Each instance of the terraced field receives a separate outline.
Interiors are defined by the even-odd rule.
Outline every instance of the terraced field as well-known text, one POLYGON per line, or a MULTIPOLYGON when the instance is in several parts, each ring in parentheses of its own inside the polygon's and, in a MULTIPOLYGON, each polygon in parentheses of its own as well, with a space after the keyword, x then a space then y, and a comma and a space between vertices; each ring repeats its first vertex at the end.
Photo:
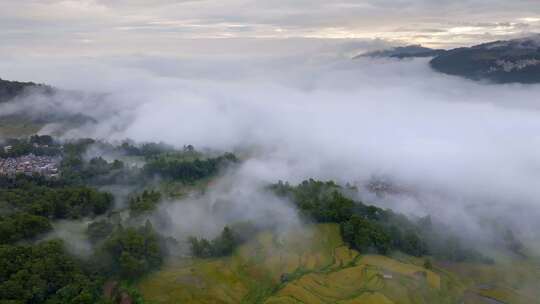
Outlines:
POLYGON ((145 298, 154 303, 243 303, 294 304, 304 303, 317 304, 335 303, 342 304, 363 304, 464 303, 468 304, 485 303, 521 303, 524 298, 509 287, 479 286, 476 280, 464 280, 461 272, 454 273, 437 266, 433 271, 422 267, 423 260, 407 256, 386 257, 375 255, 362 255, 345 247, 339 233, 339 226, 331 224, 324 224, 285 235, 278 235, 268 232, 259 234, 254 240, 242 246, 232 257, 217 259, 187 259, 170 262, 160 271, 150 276, 140 283, 139 287, 145 298))

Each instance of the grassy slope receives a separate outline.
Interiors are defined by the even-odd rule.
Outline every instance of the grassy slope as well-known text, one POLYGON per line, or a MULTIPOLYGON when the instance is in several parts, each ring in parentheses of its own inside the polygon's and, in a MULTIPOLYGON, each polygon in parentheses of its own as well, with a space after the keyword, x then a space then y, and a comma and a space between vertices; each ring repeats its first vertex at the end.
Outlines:
POLYGON ((11 116, 7 117, 0 117, 0 138, 11 138, 27 136, 34 134, 40 130, 43 126, 43 124, 36 123, 28 119, 11 116))
POLYGON ((484 276, 489 276, 490 271, 505 271, 497 266, 486 266, 470 265, 476 272, 463 273, 458 267, 467 268, 467 265, 437 265, 432 272, 421 267, 423 260, 402 255, 390 258, 376 255, 362 255, 344 246, 336 224, 315 225, 311 230, 298 231, 286 236, 264 233, 258 235, 256 239, 242 246, 232 257, 217 259, 187 259, 171 262, 160 271, 150 276, 140 283, 139 287, 146 299, 158 303, 265 303, 269 304, 316 303, 364 304, 377 303, 411 304, 416 303, 485 303, 485 297, 499 300, 504 303, 535 303, 517 293, 515 287, 497 281, 497 285, 481 286, 479 282, 487 282, 484 276), (491 267, 497 270, 480 270, 472 266, 491 267), (286 273, 286 280, 282 283, 281 276, 286 273))

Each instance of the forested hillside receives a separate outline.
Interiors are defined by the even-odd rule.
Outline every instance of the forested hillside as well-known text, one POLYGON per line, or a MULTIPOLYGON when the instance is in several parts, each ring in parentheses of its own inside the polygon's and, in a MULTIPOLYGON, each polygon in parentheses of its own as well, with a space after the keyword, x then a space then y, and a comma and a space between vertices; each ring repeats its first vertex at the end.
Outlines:
POLYGON ((0 78, 0 102, 6 102, 12 99, 17 96, 28 92, 33 89, 42 89, 46 92, 51 92, 53 88, 41 84, 37 84, 32 82, 26 82, 10 81, 4 80, 0 78))

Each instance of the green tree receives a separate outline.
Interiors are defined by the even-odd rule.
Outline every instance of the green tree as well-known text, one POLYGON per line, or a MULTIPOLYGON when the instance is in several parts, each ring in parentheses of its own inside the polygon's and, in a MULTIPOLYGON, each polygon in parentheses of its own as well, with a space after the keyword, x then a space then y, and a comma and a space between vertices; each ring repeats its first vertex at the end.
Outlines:
POLYGON ((188 241, 190 244, 192 254, 196 257, 204 258, 215 257, 227 256, 232 254, 235 248, 239 245, 240 241, 239 237, 233 231, 233 230, 226 226, 222 231, 220 235, 215 238, 211 241, 204 238, 189 237, 188 241))
POLYGON ((0 299, 6 303, 74 303, 89 304, 98 302, 101 282, 99 278, 95 278, 85 273, 80 262, 65 252, 62 241, 49 241, 30 246, 22 245, 0 245, 0 299))
POLYGON ((34 238, 51 230, 52 226, 47 218, 22 212, 20 212, 4 217, 0 217, 0 244, 13 243, 20 240, 34 238))
POLYGON ((126 278, 136 278, 160 267, 165 253, 161 245, 159 236, 155 231, 148 220, 144 227, 135 228, 131 227, 118 229, 105 241, 100 250, 100 257, 104 263, 105 267, 104 271, 111 274, 116 274, 126 278))

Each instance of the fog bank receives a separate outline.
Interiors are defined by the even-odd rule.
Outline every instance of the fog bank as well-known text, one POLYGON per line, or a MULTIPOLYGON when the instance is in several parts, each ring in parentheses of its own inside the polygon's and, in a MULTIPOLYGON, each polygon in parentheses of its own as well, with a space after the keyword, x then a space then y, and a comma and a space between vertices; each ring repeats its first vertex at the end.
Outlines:
MULTIPOLYGON (((54 85, 64 88, 102 93, 97 97, 78 98, 61 94, 51 98, 31 97, 9 111, 33 109, 37 113, 53 111, 85 114, 94 120, 66 133, 65 137, 89 136, 110 140, 163 141, 180 147, 189 143, 201 148, 245 152, 250 156, 240 170, 262 184, 279 180, 298 182, 306 178, 332 179, 364 185, 374 176, 387 177, 414 195, 400 195, 379 199, 380 203, 409 214, 431 214, 452 221, 472 223, 468 219, 483 214, 503 215, 519 229, 530 232, 538 228, 540 187, 540 103, 540 85, 492 85, 442 75, 430 70, 426 59, 404 60, 367 59, 351 60, 345 56, 330 56, 326 53, 297 56, 230 58, 205 56, 186 58, 143 57, 83 59, 79 62, 38 62, 45 72, 60 68, 52 77, 54 85)), ((229 195, 241 201, 263 199, 232 191, 229 195)), ((48 77, 37 72, 39 80, 48 77)), ((35 80, 28 71, 28 80, 35 80)), ((24 77, 24 67, 18 73, 24 77)), ((179 229, 185 229, 179 221, 179 229)))

